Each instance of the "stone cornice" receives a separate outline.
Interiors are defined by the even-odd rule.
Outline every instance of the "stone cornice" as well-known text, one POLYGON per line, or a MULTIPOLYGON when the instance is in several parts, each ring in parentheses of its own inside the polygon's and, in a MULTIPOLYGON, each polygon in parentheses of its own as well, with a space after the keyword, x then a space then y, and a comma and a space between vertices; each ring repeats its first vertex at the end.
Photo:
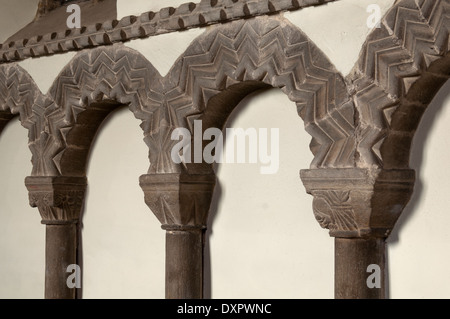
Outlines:
POLYGON ((197 4, 191 2, 180 5, 178 8, 168 7, 156 12, 149 11, 137 16, 127 16, 119 20, 110 20, 76 29, 35 36, 29 39, 20 40, 0 45, 0 63, 19 61, 32 57, 48 56, 54 54, 123 42, 135 39, 144 38, 161 34, 222 23, 234 20, 301 9, 305 7, 325 4, 336 0, 203 0, 197 4))

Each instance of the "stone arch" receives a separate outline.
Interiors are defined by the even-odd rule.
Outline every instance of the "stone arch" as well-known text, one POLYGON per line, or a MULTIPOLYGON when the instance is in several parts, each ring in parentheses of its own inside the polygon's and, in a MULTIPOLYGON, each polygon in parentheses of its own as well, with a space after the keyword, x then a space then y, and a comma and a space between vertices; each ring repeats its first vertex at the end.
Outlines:
POLYGON ((304 119, 306 131, 312 136, 311 149, 315 157, 311 167, 352 167, 354 163, 354 107, 342 77, 325 56, 302 31, 285 20, 275 19, 268 17, 258 17, 253 19, 234 21, 216 28, 197 38, 186 51, 173 69, 171 76, 178 80, 177 86, 167 90, 166 97, 168 104, 173 107, 177 122, 192 130, 194 120, 201 119, 209 125, 215 125, 221 129, 236 104, 245 96, 261 87, 270 86, 282 89, 297 106, 298 113, 304 119))
POLYGON ((21 123, 24 127, 30 130, 33 125, 33 114, 32 107, 36 100, 42 99, 42 94, 29 74, 21 67, 14 63, 12 64, 2 64, 0 67, 0 134, 4 127, 14 116, 19 115, 21 123))
POLYGON ((22 67, 15 63, 11 64, 4 64, 0 66, 0 119, 0 132, 9 120, 18 114, 22 125, 28 130, 29 146, 32 156, 33 169, 32 170, 32 175, 39 171, 47 171, 45 164, 41 161, 42 149, 51 148, 52 144, 42 145, 39 144, 40 138, 48 135, 48 124, 40 119, 36 111, 52 103, 50 98, 42 93, 30 75, 22 67))
POLYGON ((384 17, 381 27, 370 34, 363 48, 359 61, 349 79, 354 85, 355 104, 359 115, 356 133, 358 137, 357 147, 358 165, 362 167, 373 165, 387 169, 407 169, 409 165, 410 148, 415 131, 426 108, 441 87, 450 76, 450 48, 448 23, 450 8, 448 1, 437 1, 427 0, 421 1, 403 0, 396 3, 384 17))
POLYGON ((154 121, 154 113, 158 113, 161 103, 161 96, 155 91, 153 82, 159 83, 160 75, 152 65, 140 53, 119 44, 109 47, 104 47, 82 52, 75 56, 71 61, 61 72, 50 89, 49 94, 54 102, 52 108, 43 111, 40 115, 47 119, 51 128, 53 141, 58 146, 46 153, 44 159, 48 166, 53 168, 51 173, 59 175, 72 176, 84 176, 90 147, 99 126, 108 114, 121 105, 127 105, 136 117, 145 123, 154 121))

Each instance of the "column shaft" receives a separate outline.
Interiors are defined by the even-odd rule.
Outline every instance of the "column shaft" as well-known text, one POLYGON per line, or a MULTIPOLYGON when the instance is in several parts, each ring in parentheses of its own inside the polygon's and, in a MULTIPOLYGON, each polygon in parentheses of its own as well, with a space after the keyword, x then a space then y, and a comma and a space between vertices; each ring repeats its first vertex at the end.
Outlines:
POLYGON ((335 299, 385 299, 385 271, 386 267, 385 254, 385 238, 335 238, 335 299), (376 287, 370 288, 369 286, 374 284, 378 280, 380 289, 376 287))
MULTIPOLYGON (((76 298, 76 288, 70 288, 67 284, 67 280, 69 276, 74 275, 74 270, 78 271, 78 267, 71 269, 67 272, 69 265, 77 265, 78 232, 77 227, 81 214, 87 182, 86 177, 55 176, 28 176, 25 181, 29 194, 30 205, 38 208, 42 219, 41 223, 46 225, 46 257, 45 280, 45 299, 72 299, 76 298)), ((75 273, 75 278, 81 274, 75 273)))
POLYGON ((77 226, 74 222, 69 224, 55 225, 46 225, 46 255, 45 278, 45 299, 76 299, 76 288, 69 288, 66 281, 71 274, 71 272, 67 272, 67 267, 72 264, 77 264, 77 226))
POLYGON ((202 299, 203 272, 203 245, 204 231, 200 229, 195 230, 166 230, 166 299, 202 299))

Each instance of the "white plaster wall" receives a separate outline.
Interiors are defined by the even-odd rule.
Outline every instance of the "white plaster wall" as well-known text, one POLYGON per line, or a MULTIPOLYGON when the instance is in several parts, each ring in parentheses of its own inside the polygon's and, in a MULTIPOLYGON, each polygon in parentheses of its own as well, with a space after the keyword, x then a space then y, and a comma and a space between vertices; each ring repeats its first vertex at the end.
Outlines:
POLYGON ((0 43, 2 43, 11 36, 19 30, 25 26, 33 20, 35 16, 37 11, 37 7, 39 0, 0 0, 0 6, 1 10, 0 15, 1 16, 0 23, 0 43))
POLYGON ((244 164, 222 163, 218 168, 218 178, 221 186, 218 195, 217 212, 213 215, 209 247, 211 258, 212 298, 333 298, 333 250, 333 240, 320 227, 312 213, 312 197, 306 194, 299 176, 299 169, 308 169, 313 157, 309 150, 310 137, 303 128, 303 122, 297 114, 295 103, 291 102, 284 93, 276 88, 247 97, 241 103, 228 124, 235 128, 279 128, 279 169, 276 174, 260 175, 260 164, 244 164))
POLYGON ((285 17, 305 32, 308 36, 330 59, 337 69, 345 76, 350 72, 358 58, 362 46, 367 36, 372 31, 367 22, 372 22, 372 15, 374 11, 368 9, 370 5, 378 5, 381 18, 395 2, 394 0, 341 0, 318 7, 310 7, 300 10, 285 13, 285 17))
POLYGON ((83 261, 83 298, 164 298, 165 235, 158 221, 145 204, 143 192, 139 185, 139 176, 146 173, 149 166, 148 157, 148 147, 144 144, 140 121, 135 119, 133 113, 125 107, 112 114, 106 121, 96 139, 95 146, 92 151, 88 173, 89 189, 83 217, 82 239, 83 261))
POLYGON ((153 66, 157 69, 161 76, 166 76, 178 58, 186 49, 193 40, 205 32, 205 28, 193 28, 195 29, 186 30, 181 32, 164 34, 158 36, 145 39, 140 39, 129 41, 125 45, 140 52, 147 60, 151 61, 153 66))
POLYGON ((30 207, 28 203, 28 194, 23 181, 31 172, 31 153, 28 148, 28 132, 21 126, 17 117, 9 123, 0 136, 0 173, 1 177, 0 186, 0 252, 2 256, 0 262, 0 298, 42 298, 44 294, 45 252, 45 227, 39 223, 41 219, 38 211, 30 207))
MULTIPOLYGON (((314 219, 311 208, 312 198, 306 194, 298 174, 300 169, 309 167, 312 157, 308 147, 310 140, 292 102, 277 89, 254 94, 243 101, 229 123, 231 127, 280 128, 280 168, 276 175, 260 175, 258 164, 221 164, 218 168, 219 186, 216 191, 207 247, 206 270, 207 274, 206 295, 215 298, 333 298, 333 241, 314 219)), ((89 189, 83 221, 83 298, 164 298, 164 233, 144 202, 137 178, 148 169, 147 151, 139 124, 128 110, 122 109, 113 113, 103 126, 95 142, 88 171, 89 189)), ((447 198, 446 158, 449 154, 445 130, 450 120, 450 86, 448 83, 432 104, 415 141, 412 166, 419 169, 418 178, 421 183, 388 244, 390 279, 390 296, 394 298, 449 298, 450 294, 446 288, 450 283, 445 271, 450 261, 446 254, 450 241, 444 228, 450 221, 447 198), (425 139, 427 128, 432 121, 434 126, 425 139)), ((27 193, 22 179, 31 173, 30 153, 27 147, 27 133, 15 119, 0 136, 0 203, 0 252, 8 257, 0 260, 0 272, 9 274, 0 279, 0 298, 39 298, 43 296, 44 252, 45 227, 41 225, 38 210, 28 207, 27 193)), ((383 8, 392 1, 343 0, 335 3, 286 15, 292 21, 302 27, 344 75, 353 67, 368 31, 365 24, 368 14, 361 3, 378 3, 383 8)), ((43 92, 47 91, 56 75, 73 56, 69 54, 21 62, 21 66, 28 70, 43 92)), ((119 16, 149 11, 154 2, 142 1, 118 1, 119 16)), ((163 61, 159 69, 163 75, 171 66, 163 49, 158 53, 146 54, 151 62, 163 61)), ((159 42, 155 38, 133 42, 130 46, 144 52, 159 42)), ((169 51, 182 52, 189 40, 173 41, 169 51)), ((177 6, 185 1, 158 1, 158 6, 177 6)))
POLYGON ((118 20, 125 16, 134 15, 138 16, 145 12, 151 11, 156 12, 163 8, 172 7, 176 8, 182 4, 189 2, 199 3, 199 1, 174 0, 160 0, 156 1, 140 0, 132 0, 134 1, 126 0, 117 0, 117 10, 118 20))

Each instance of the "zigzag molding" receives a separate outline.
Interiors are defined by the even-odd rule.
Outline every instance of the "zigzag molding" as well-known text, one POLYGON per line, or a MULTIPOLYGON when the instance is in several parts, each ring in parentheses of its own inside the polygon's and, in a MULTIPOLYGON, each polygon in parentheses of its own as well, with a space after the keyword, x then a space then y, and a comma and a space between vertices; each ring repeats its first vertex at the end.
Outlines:
POLYGON ((162 109, 161 77, 153 65, 138 52, 119 44, 111 47, 94 49, 80 53, 62 70, 49 91, 49 95, 58 107, 54 110, 43 111, 40 115, 52 122, 52 130, 58 141, 59 146, 57 153, 53 151, 47 154, 46 161, 51 161, 57 169, 58 174, 69 174, 66 170, 70 168, 70 174, 83 174, 84 166, 79 163, 75 163, 73 158, 79 162, 78 153, 86 156, 90 146, 90 141, 80 142, 83 138, 83 129, 74 134, 74 127, 81 124, 96 129, 103 119, 115 106, 96 106, 106 101, 115 104, 127 105, 137 118, 147 123, 155 123, 156 128, 158 124, 158 114, 162 109), (86 111, 90 118, 80 119, 86 111), (67 149, 72 149, 71 153, 67 153, 67 149))
MULTIPOLYGON (((430 76, 429 71, 434 63, 438 63, 449 52, 450 46, 449 34, 450 26, 450 0, 401 0, 384 17, 382 27, 376 30, 368 37, 353 74, 349 76, 347 80, 354 89, 355 104, 359 114, 359 121, 357 129, 358 143, 357 149, 359 161, 357 165, 364 167, 374 165, 389 168, 407 168, 409 164, 406 154, 396 154, 405 160, 390 162, 385 159, 396 157, 391 152, 400 152, 404 150, 409 155, 409 145, 420 118, 415 110, 408 111, 408 108, 399 107, 403 104, 413 104, 411 87, 423 76, 430 76), (386 147, 385 139, 399 130, 404 131, 402 135, 409 135, 397 144, 397 150, 393 147, 386 147), (414 112, 413 117, 409 119, 405 112, 414 112), (398 119, 400 108, 403 113, 402 120, 398 119), (412 120, 416 121, 414 125, 405 123, 412 120), (410 127, 406 132, 400 127, 410 127)), ((445 69, 441 64, 441 71, 435 71, 434 80, 430 79, 422 88, 414 88, 418 90, 423 90, 422 95, 428 95, 427 99, 416 97, 417 103, 422 105, 423 111, 431 100, 435 92, 446 80, 450 74, 445 73, 445 69)))
MULTIPOLYGON (((297 28, 286 21, 280 23, 276 20, 262 17, 246 21, 239 21, 220 27, 197 39, 185 53, 179 71, 179 85, 166 93, 169 103, 179 105, 176 114, 179 122, 184 118, 189 120, 188 126, 192 127, 193 120, 203 117, 211 98, 219 93, 239 83, 251 81, 261 82, 281 89, 297 104, 298 112, 305 122, 305 128, 314 138, 313 145, 321 145, 313 150, 315 157, 311 167, 335 166, 350 167, 354 163, 352 149, 354 144, 352 133, 354 129, 353 122, 353 107, 342 78, 321 51, 297 28)), ((228 112, 221 119, 220 127, 225 123, 228 112)))
POLYGON ((85 26, 79 29, 70 29, 60 32, 42 35, 37 35, 29 39, 25 39, 4 44, 0 44, 0 63, 19 61, 27 58, 43 56, 101 46, 110 45, 114 43, 153 36, 166 33, 200 27, 268 14, 274 14, 285 11, 292 11, 311 6, 317 6, 338 0, 220 0, 203 0, 199 3, 189 2, 181 5, 177 8, 170 7, 164 8, 157 12, 148 11, 138 16, 124 16, 120 21, 116 20, 106 21, 93 25, 85 26))
MULTIPOLYGON (((305 129, 313 136, 312 148, 315 158, 311 167, 352 167, 354 145, 353 104, 348 94, 342 77, 334 68, 324 55, 299 29, 288 22, 266 17, 258 17, 253 19, 236 21, 216 27, 197 38, 178 60, 170 73, 163 78, 150 63, 138 52, 120 44, 83 51, 76 55, 68 65, 63 69, 46 95, 37 90, 30 101, 33 115, 30 127, 30 145, 33 155, 33 176, 56 176, 60 175, 81 176, 85 173, 85 163, 90 145, 89 134, 93 134, 107 113, 118 104, 126 104, 142 124, 145 141, 149 147, 150 166, 149 173, 179 173, 181 168, 171 160, 170 151, 175 142, 170 139, 171 131, 177 127, 191 128, 192 121, 213 112, 209 102, 215 95, 228 90, 238 83, 261 83, 282 89, 297 106, 298 112, 305 122, 305 129)), ((9 63, 5 70, 16 69, 16 65, 9 63)), ((228 114, 221 119, 225 124, 228 114)), ((9 91, 5 85, 3 91, 9 91)))
MULTIPOLYGON (((170 138, 171 131, 177 127, 192 128, 192 120, 208 117, 211 112, 218 112, 210 102, 218 93, 230 90, 241 83, 257 83, 261 83, 282 89, 297 106, 298 112, 305 122, 305 128, 313 138, 311 148, 315 157, 311 168, 329 168, 373 165, 398 168, 407 167, 407 160, 393 161, 396 143, 410 143, 416 126, 401 117, 400 108, 405 115, 409 105, 415 105, 414 112, 422 105, 423 111, 433 96, 432 90, 426 100, 412 90, 423 76, 433 77, 433 85, 440 86, 448 77, 441 65, 449 50, 449 1, 424 1, 402 0, 384 17, 384 25, 369 36, 354 73, 347 80, 353 90, 353 101, 341 76, 317 47, 297 28, 287 21, 265 17, 235 21, 213 28, 195 40, 180 58, 166 77, 161 77, 152 64, 137 52, 120 44, 80 52, 61 72, 47 95, 43 95, 26 72, 15 64, 5 64, 0 67, 0 101, 3 114, 19 113, 23 125, 29 129, 30 145, 33 155, 33 175, 55 176, 67 173, 64 168, 70 159, 79 160, 72 151, 77 148, 81 150, 79 156, 87 156, 89 145, 78 145, 75 137, 67 138, 79 122, 78 117, 93 106, 95 112, 105 114, 106 110, 99 110, 97 105, 103 101, 126 104, 142 124, 144 139, 150 149, 150 173, 177 173, 181 169, 170 161, 170 151, 174 142, 170 138), (355 108, 359 115, 355 126, 355 108)), ((222 109, 218 125, 224 124, 229 114, 222 109)), ((82 174, 82 165, 71 174, 82 174)))
POLYGON ((28 123, 30 118, 32 117, 32 106, 34 101, 40 92, 30 75, 20 66, 0 65, 0 111, 13 114, 20 114, 22 123, 28 123))

